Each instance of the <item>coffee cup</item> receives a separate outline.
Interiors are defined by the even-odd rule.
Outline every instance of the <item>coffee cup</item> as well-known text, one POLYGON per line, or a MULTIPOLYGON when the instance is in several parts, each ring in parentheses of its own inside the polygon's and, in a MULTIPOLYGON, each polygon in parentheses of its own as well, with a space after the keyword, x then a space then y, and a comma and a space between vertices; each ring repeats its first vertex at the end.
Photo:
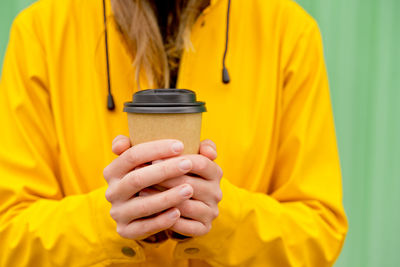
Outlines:
POLYGON ((183 89, 150 89, 137 92, 133 96, 133 101, 125 103, 124 110, 127 114, 128 118, 129 133, 132 145, 163 139, 176 139, 182 141, 184 145, 184 149, 183 154, 197 154, 199 151, 202 117, 202 113, 206 111, 205 103, 196 100, 196 95, 194 91, 183 89))

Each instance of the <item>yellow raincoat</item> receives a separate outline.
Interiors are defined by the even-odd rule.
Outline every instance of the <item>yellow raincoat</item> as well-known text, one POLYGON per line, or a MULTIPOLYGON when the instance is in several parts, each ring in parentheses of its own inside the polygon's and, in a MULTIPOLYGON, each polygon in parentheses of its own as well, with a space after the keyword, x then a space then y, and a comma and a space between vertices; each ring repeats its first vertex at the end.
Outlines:
POLYGON ((19 15, 14 22, 3 67, 0 88, 0 260, 0 266, 188 266, 330 266, 338 256, 347 230, 347 224, 342 204, 341 176, 320 33, 314 20, 291 0, 232 0, 227 64, 232 82, 226 85, 221 82, 222 58, 225 42, 227 0, 213 0, 192 28, 193 48, 183 54, 178 79, 178 87, 196 90, 199 99, 207 102, 208 112, 204 114, 202 135, 215 141, 218 147, 218 163, 225 172, 221 184, 224 197, 219 206, 220 214, 208 235, 177 243, 172 241, 156 245, 122 239, 116 232, 116 226, 109 214, 110 205, 105 198, 106 183, 102 175, 102 169, 112 161, 111 142, 117 134, 128 134, 126 116, 121 109, 136 90, 132 58, 112 16, 111 6, 107 1, 111 76, 117 111, 111 112, 106 109, 107 87, 102 4, 100 0, 40 0, 19 15))

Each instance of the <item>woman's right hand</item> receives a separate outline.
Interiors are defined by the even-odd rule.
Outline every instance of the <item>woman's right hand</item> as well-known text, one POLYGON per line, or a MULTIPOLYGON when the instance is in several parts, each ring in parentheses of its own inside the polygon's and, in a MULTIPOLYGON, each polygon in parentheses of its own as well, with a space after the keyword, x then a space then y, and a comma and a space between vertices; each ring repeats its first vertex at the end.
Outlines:
POLYGON ((122 136, 117 136, 113 142, 113 152, 120 155, 115 160, 104 169, 104 176, 108 184, 108 188, 106 192, 106 198, 112 205, 110 212, 111 217, 116 221, 118 234, 122 237, 130 239, 140 240, 159 232, 168 229, 176 223, 180 216, 179 210, 175 207, 184 201, 191 198, 193 194, 193 189, 190 185, 186 184, 174 187, 156 195, 146 196, 137 196, 138 193, 145 188, 158 184, 168 179, 178 177, 190 172, 192 165, 191 161, 183 157, 179 157, 183 150, 183 145, 180 141, 174 140, 162 140, 139 144, 126 150, 120 149, 124 147, 123 142, 127 142, 126 138, 122 136), (161 159, 167 159, 160 163, 138 168, 144 164, 161 159))

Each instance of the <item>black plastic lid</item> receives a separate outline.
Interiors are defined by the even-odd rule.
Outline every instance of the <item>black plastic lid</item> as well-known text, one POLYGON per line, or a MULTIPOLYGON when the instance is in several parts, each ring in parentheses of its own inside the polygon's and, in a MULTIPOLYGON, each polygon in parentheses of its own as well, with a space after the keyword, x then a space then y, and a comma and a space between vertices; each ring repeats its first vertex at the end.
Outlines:
POLYGON ((194 91, 183 89, 150 89, 137 92, 133 96, 133 102, 126 102, 124 105, 124 112, 133 113, 151 113, 155 114, 172 113, 201 113, 206 111, 205 103, 196 101, 196 95, 194 91))

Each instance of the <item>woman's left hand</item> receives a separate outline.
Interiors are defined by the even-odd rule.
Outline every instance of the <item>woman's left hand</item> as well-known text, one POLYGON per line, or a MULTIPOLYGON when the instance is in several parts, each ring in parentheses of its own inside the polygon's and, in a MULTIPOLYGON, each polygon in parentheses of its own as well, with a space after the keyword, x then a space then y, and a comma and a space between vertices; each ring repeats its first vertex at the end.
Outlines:
MULTIPOLYGON (((169 229, 182 235, 191 237, 205 235, 210 231, 212 222, 219 215, 218 204, 222 199, 222 192, 220 187, 220 183, 223 173, 221 168, 213 161, 217 156, 215 144, 209 140, 204 140, 200 146, 200 154, 196 155, 185 155, 186 158, 192 161, 192 169, 190 174, 164 181, 160 186, 167 188, 171 188, 181 184, 188 184, 192 186, 194 192, 192 198, 183 202, 177 207, 181 213, 181 218, 169 229)), ((141 191, 140 195, 143 196, 159 193, 159 191, 149 188, 141 191)))

